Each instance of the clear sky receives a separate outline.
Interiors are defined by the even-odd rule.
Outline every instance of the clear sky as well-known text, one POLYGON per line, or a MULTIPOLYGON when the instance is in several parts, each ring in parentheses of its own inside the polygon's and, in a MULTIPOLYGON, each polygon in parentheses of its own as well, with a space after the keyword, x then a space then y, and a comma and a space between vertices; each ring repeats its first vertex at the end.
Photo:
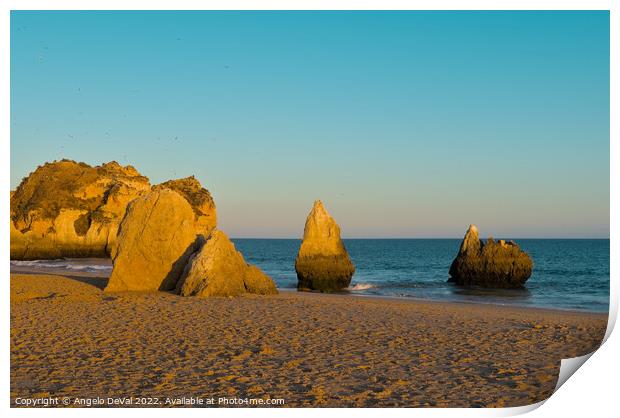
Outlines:
POLYGON ((194 174, 215 197, 220 227, 233 237, 300 237, 312 202, 319 197, 339 223, 345 237, 462 237, 469 223, 478 224, 482 234, 498 237, 609 237, 609 13, 589 12, 13 12, 11 18, 11 188, 42 162, 65 158, 96 164, 112 160, 133 165, 154 183, 194 174))

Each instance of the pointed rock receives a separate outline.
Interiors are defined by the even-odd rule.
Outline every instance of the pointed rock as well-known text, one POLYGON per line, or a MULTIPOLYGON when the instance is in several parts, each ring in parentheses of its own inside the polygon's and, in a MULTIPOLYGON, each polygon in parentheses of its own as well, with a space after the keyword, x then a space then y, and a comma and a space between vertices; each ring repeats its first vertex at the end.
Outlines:
POLYGON ((459 285, 476 286, 491 288, 522 288, 527 280, 531 276, 533 265, 531 258, 512 241, 507 242, 503 240, 495 241, 490 236, 484 244, 478 237, 478 231, 475 225, 470 225, 461 245, 458 255, 453 261, 449 271, 450 277, 449 281, 453 282, 459 285))
POLYGON ((113 269, 105 291, 150 291, 174 289, 179 278, 192 253, 204 242, 204 238, 196 229, 194 211, 186 199, 176 192, 168 189, 158 189, 131 202, 119 228, 117 245, 113 257, 113 269))
POLYGON ((478 230, 476 226, 471 223, 461 244, 460 248, 459 253, 464 253, 468 252, 475 253, 479 252, 481 247, 481 243, 479 239, 478 230))
POLYGON ((324 292, 337 291, 348 287, 355 270, 354 266, 340 237, 340 228, 326 210, 321 201, 317 200, 308 216, 305 224, 303 240, 299 250, 295 264, 299 290, 316 290, 324 292))
POLYGON ((258 268, 247 264, 240 252, 236 250, 233 244, 223 231, 214 230, 201 248, 190 259, 181 279, 177 285, 177 292, 183 296, 209 297, 214 296, 238 296, 245 293, 265 294, 276 294, 277 292, 274 282, 258 268))

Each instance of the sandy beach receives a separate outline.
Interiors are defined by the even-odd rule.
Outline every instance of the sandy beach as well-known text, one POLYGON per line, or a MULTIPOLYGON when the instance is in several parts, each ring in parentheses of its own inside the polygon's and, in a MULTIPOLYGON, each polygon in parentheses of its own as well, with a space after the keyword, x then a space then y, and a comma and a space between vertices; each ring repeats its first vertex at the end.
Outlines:
POLYGON ((550 397, 556 383, 560 359, 583 355, 596 349, 604 335, 608 315, 502 306, 432 302, 292 292, 282 292, 278 295, 204 299, 178 296, 168 293, 103 293, 107 278, 85 275, 67 277, 49 275, 11 274, 11 404, 18 397, 158 397, 162 403, 166 398, 195 397, 284 399, 284 406, 353 407, 397 406, 414 407, 521 406, 550 397))

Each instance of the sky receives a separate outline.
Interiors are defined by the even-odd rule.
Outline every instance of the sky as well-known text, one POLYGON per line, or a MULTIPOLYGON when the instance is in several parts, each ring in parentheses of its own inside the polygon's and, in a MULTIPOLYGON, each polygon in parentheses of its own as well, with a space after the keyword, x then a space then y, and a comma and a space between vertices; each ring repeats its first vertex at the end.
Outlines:
POLYGON ((485 237, 609 238, 609 13, 605 11, 546 12, 317 12, 118 12, 14 11, 11 15, 11 188, 43 162, 67 158, 95 165, 112 160, 133 165, 153 183, 193 175, 212 193, 217 206, 219 227, 233 237, 302 237, 305 219, 315 199, 321 199, 341 227, 343 238, 427 238, 462 237, 470 223, 476 224, 485 237))

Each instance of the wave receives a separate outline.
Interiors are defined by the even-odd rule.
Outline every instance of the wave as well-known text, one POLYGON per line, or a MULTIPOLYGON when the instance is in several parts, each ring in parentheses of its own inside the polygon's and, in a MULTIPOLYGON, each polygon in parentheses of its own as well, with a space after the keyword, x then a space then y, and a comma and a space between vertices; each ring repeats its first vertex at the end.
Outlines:
POLYGON ((26 267, 36 269, 48 269, 63 270, 89 272, 111 272, 112 268, 112 264, 102 264, 82 263, 70 260, 60 259, 53 260, 11 260, 9 265, 16 267, 26 267))
POLYGON ((350 286, 350 290, 355 291, 360 291, 374 288, 378 287, 376 285, 368 283, 357 283, 351 287, 350 286))

